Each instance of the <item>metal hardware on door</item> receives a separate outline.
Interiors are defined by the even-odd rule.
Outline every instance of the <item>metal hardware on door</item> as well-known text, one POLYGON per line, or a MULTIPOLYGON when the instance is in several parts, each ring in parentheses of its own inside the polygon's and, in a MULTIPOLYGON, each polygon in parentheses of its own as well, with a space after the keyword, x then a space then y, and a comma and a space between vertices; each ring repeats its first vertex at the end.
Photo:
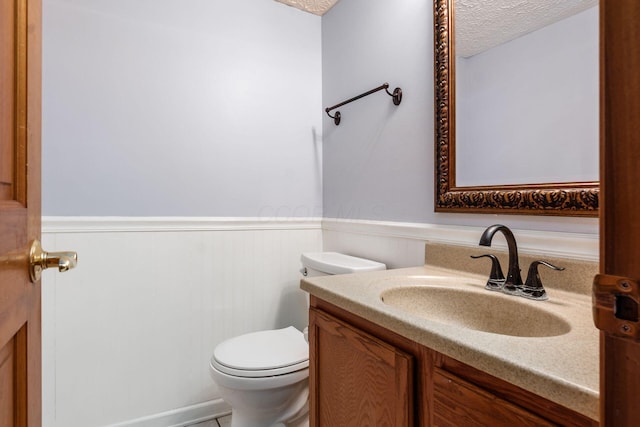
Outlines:
POLYGON ((594 278, 593 289, 593 313, 595 326, 602 331, 614 336, 640 341, 640 318, 639 314, 640 288, 638 281, 625 277, 599 274, 594 278))
POLYGON ((30 264, 30 277, 32 282, 36 282, 40 279, 42 270, 53 267, 57 267, 60 272, 64 272, 76 267, 77 261, 77 252, 49 252, 43 251, 40 241, 36 239, 32 243, 29 256, 30 264))

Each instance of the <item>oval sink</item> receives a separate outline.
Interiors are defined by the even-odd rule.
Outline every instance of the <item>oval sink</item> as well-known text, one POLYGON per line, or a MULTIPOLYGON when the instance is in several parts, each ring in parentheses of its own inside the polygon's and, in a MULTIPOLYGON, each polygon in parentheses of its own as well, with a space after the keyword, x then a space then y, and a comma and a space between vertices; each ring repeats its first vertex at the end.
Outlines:
POLYGON ((545 303, 525 301, 518 297, 484 290, 473 290, 450 287, 426 286, 395 287, 383 292, 380 297, 384 303, 414 315, 441 323, 459 326, 474 330, 497 334, 521 337, 548 337, 566 334, 571 328, 568 322, 556 315, 535 305, 545 303))

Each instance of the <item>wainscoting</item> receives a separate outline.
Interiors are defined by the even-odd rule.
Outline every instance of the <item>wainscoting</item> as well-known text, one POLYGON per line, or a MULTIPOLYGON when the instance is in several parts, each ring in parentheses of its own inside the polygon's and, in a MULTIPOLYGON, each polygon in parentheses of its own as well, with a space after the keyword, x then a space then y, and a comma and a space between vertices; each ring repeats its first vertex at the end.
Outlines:
MULTIPOLYGON (((429 241, 457 245, 476 247, 485 227, 424 224, 358 220, 330 219, 326 218, 322 220, 323 250, 341 252, 371 259, 386 263, 388 268, 398 268, 423 265, 425 257, 425 242, 429 241)), ((597 234, 587 234, 521 230, 513 229, 521 253, 543 254, 549 256, 590 261, 599 261, 599 240, 597 234)), ((493 248, 506 248, 506 240, 501 236, 496 236, 492 244, 493 248)))
MULTIPOLYGON (((229 410, 209 376, 208 363, 216 344, 229 337, 250 331, 293 325, 301 329, 307 324, 306 294, 299 290, 300 253, 307 251, 337 251, 385 262, 389 268, 423 265, 425 241, 475 246, 484 228, 336 219, 165 218, 73 218, 49 217, 43 219, 43 246, 48 250, 76 250, 79 255, 78 268, 65 274, 43 273, 43 427, 69 427, 108 426, 151 427, 184 426, 227 414, 229 410)), ((521 252, 539 253, 594 261, 598 259, 598 235, 514 230, 521 252)), ((503 239, 497 237, 494 246, 504 247, 503 239)))
POLYGON ((71 218, 43 217, 43 245, 48 251, 73 250, 79 252, 78 268, 63 274, 44 272, 43 284, 43 426, 48 427, 80 427, 114 425, 144 427, 184 425, 229 412, 208 373, 208 363, 216 344, 231 336, 256 330, 293 325, 301 329, 307 324, 306 294, 299 289, 300 269, 299 257, 302 252, 321 250, 321 221, 317 219, 270 220, 239 218, 71 218))

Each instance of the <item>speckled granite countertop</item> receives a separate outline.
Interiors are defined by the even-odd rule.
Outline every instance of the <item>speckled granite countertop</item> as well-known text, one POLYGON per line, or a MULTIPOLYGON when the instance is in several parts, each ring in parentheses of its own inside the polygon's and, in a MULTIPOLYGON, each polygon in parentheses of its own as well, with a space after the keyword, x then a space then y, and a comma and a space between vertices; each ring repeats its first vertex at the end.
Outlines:
MULTIPOLYGON (((496 294, 550 312, 566 321, 570 327, 566 334, 548 337, 527 337, 511 336, 480 331, 431 320, 386 304, 381 299, 381 294, 390 288, 435 285, 461 287, 476 292, 490 292, 484 290, 486 276, 438 267, 426 266, 365 273, 304 278, 301 282, 302 289, 319 298, 351 312, 412 340, 499 378, 574 410, 595 420, 599 420, 599 338, 591 317, 591 299, 589 295, 548 288, 549 301, 531 301, 519 297, 496 294)), ((494 310, 504 308, 497 303, 494 310)))

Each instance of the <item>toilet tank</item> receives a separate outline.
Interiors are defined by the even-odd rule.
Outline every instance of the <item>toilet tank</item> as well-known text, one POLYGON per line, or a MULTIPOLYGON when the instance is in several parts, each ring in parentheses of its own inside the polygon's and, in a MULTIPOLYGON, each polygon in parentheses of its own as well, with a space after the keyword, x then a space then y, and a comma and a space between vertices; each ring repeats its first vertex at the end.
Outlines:
POLYGON ((312 253, 304 253, 301 255, 302 271, 302 275, 310 277, 328 275, 343 274, 370 271, 386 270, 386 265, 382 263, 362 258, 347 255, 335 252, 314 252, 312 253))

